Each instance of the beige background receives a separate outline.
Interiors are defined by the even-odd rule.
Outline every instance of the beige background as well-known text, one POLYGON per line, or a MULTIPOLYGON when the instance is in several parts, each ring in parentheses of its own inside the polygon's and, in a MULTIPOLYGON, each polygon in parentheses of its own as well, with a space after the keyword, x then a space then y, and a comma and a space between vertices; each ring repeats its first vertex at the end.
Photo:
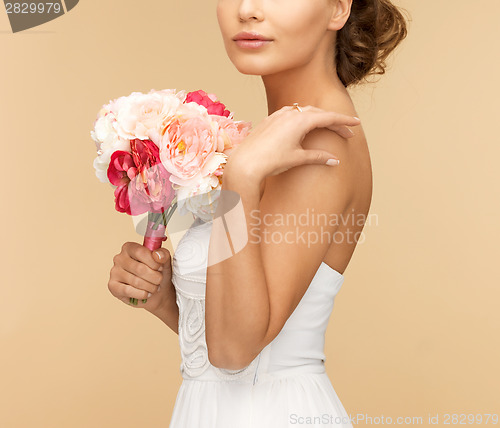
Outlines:
MULTIPOLYGON (((226 57, 215 14, 215 1, 178 1, 84 0, 67 15, 29 31, 12 35, 4 9, 0 6, 0 124, 3 152, 0 219, 2 226, 0 338, 1 347, 0 428, 98 428, 167 427, 180 381, 178 337, 154 316, 116 300, 106 289, 113 257, 126 240, 142 241, 129 217, 114 210, 112 188, 97 181, 92 165, 96 150, 89 134, 98 109, 110 99, 136 91, 169 88, 214 91, 241 120, 260 121, 266 114, 265 94, 259 77, 240 75, 226 57)), ((453 0, 433 2, 406 0, 396 2, 412 14, 408 37, 390 60, 388 73, 375 84, 352 91, 371 149, 374 178, 373 204, 364 242, 357 247, 327 331, 327 372, 348 413, 374 417, 423 416, 439 414, 441 427, 446 413, 500 413, 500 338, 498 253, 499 217, 498 135, 499 64, 498 51, 500 2, 453 0)))

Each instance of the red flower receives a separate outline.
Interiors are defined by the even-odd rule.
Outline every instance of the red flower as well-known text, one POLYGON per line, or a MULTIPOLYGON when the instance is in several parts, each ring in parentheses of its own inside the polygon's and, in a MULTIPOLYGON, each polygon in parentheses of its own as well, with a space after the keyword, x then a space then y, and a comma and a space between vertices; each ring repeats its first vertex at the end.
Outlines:
POLYGON ((199 90, 194 92, 189 92, 184 102, 186 103, 190 102, 194 102, 207 108, 208 114, 211 114, 228 117, 230 115, 230 111, 225 109, 225 105, 217 100, 216 96, 212 94, 207 94, 204 90, 199 90))
POLYGON ((163 166, 160 160, 158 147, 150 140, 143 140, 135 139, 131 141, 131 153, 124 151, 116 151, 111 155, 110 164, 107 171, 107 175, 111 184, 117 186, 114 193, 115 197, 115 207, 117 211, 126 213, 130 215, 137 215, 147 212, 159 212, 167 210, 176 194, 169 179, 170 174, 163 166))
POLYGON ((121 186, 127 184, 133 178, 137 175, 137 170, 132 155, 128 152, 119 150, 112 153, 109 166, 107 172, 107 176, 111 184, 117 186, 121 186))

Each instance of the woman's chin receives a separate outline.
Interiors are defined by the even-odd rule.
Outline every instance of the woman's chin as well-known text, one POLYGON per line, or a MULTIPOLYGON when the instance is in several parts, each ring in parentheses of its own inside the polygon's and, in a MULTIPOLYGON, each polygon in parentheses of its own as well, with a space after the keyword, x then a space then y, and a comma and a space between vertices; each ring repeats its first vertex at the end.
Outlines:
POLYGON ((269 74, 269 67, 265 67, 261 64, 252 64, 232 63, 234 64, 236 69, 242 74, 249 75, 262 75, 269 74))

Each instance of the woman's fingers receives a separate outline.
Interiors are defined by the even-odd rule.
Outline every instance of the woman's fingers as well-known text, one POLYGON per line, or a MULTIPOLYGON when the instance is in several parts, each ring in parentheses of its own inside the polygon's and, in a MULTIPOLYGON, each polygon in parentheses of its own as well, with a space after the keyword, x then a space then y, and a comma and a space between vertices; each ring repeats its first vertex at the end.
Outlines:
POLYGON ((130 285, 127 283, 122 282, 118 280, 114 280, 110 281, 109 288, 113 295, 121 300, 133 298, 138 299, 147 299, 149 291, 142 290, 130 285))
POLYGON ((334 155, 330 153, 325 151, 308 149, 302 151, 302 164, 316 164, 336 166, 340 163, 339 159, 334 155), (329 162, 327 165, 327 160, 329 162))
POLYGON ((129 305, 133 307, 139 307, 139 303, 142 303, 142 299, 138 299, 133 301, 131 301, 131 298, 126 297, 122 297, 118 299, 129 305), (134 303, 137 302, 137 305, 134 303))
POLYGON ((336 132, 344 138, 348 139, 355 135, 353 131, 348 127, 359 125, 361 121, 359 118, 348 115, 330 111, 328 111, 312 106, 307 106, 301 107, 302 113, 293 107, 287 106, 289 108, 283 111, 288 111, 291 117, 291 120, 300 126, 305 124, 304 135, 316 128, 320 128, 324 127, 336 132), (304 115, 305 117, 297 121, 298 115, 304 115))
MULTIPOLYGON (((297 127, 301 129, 304 136, 315 128, 327 128, 339 134, 344 138, 349 139, 356 134, 348 127, 357 126, 361 123, 360 118, 344 114, 326 110, 313 106, 308 105, 301 107, 302 111, 298 111, 294 106, 285 106, 275 112, 266 119, 273 121, 282 121, 286 115, 289 121, 297 127)), ((266 129, 266 124, 264 120, 259 125, 265 133, 266 129)), ((253 130, 257 131, 259 127, 253 130)))
POLYGON ((351 129, 345 126, 338 126, 333 125, 325 127, 333 131, 338 133, 341 136, 346 139, 352 138, 355 134, 351 129))
POLYGON ((340 114, 335 112, 310 110, 306 111, 302 111, 309 117, 304 121, 298 121, 306 124, 306 134, 316 128, 320 128, 325 127, 338 133, 345 138, 350 138, 355 134, 347 127, 351 126, 355 126, 359 125, 360 121, 355 119, 351 116, 340 114))
POLYGON ((334 166, 338 165, 340 162, 338 158, 333 154, 326 151, 321 150, 309 149, 300 149, 293 152, 289 157, 286 162, 282 162, 281 167, 274 170, 271 175, 277 175, 290 169, 300 165, 309 164, 316 164, 334 166))
MULTIPOLYGON (((130 285, 132 287, 141 291, 145 291, 150 293, 154 293, 157 291, 163 277, 162 277, 160 272, 155 272, 160 276, 151 281, 144 279, 142 275, 138 275, 137 273, 130 272, 124 269, 120 269, 115 275, 115 279, 121 283, 130 285)), ((128 297, 134 297, 133 295, 128 297)))
MULTIPOLYGON (((131 258, 128 263, 123 266, 124 271, 138 278, 142 281, 156 285, 160 284, 163 277, 163 273, 159 271, 151 269, 150 267, 141 262, 139 262, 131 258)), ((134 284, 129 283, 133 286, 134 284)))
POLYGON ((110 272, 110 278, 108 282, 108 288, 112 295, 126 303, 137 307, 139 299, 145 301, 141 307, 152 308, 161 303, 162 296, 160 290, 164 283, 170 279, 171 275, 170 251, 160 248, 161 257, 159 257, 147 248, 135 242, 126 242, 122 247, 121 252, 113 257, 113 266, 110 272))
POLYGON ((144 299, 136 298, 123 297, 119 299, 128 305, 134 307, 138 308, 139 307, 146 306, 147 302, 145 303, 141 301, 144 299))
POLYGON ((301 107, 303 111, 321 113, 331 114, 333 118, 337 118, 338 123, 342 123, 348 126, 355 126, 361 123, 360 119, 354 116, 349 115, 332 111, 325 110, 317 107, 308 105, 309 106, 301 107))
MULTIPOLYGON (((326 163, 331 159, 337 159, 335 155, 324 151, 303 150, 301 142, 309 132, 317 128, 326 128, 335 132, 345 139, 351 138, 354 134, 348 126, 358 126, 361 122, 358 118, 348 115, 325 110, 312 106, 301 106, 302 112, 292 106, 285 106, 267 117, 255 128, 245 140, 245 144, 240 145, 229 162, 233 165, 241 165, 243 170, 250 171, 255 178, 261 179, 267 176, 277 175, 299 165, 310 163, 316 164, 339 165, 334 162, 326 163)), ((235 166, 236 170, 241 169, 235 166)))
MULTIPOLYGON (((151 250, 150 250, 144 246, 134 242, 128 242, 124 244, 123 249, 129 256, 129 257, 150 267, 151 269, 156 271, 162 264, 157 262, 153 257, 151 250)), ((163 250, 163 254, 165 253, 169 254, 168 250, 163 250)))

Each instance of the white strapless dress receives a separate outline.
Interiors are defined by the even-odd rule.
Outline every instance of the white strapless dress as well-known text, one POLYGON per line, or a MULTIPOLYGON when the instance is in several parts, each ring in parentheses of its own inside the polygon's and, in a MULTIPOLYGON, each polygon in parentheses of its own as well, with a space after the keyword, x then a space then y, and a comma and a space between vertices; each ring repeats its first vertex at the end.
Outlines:
POLYGON ((212 366, 208 359, 205 337, 205 288, 208 251, 212 222, 204 222, 198 217, 180 240, 172 259, 172 281, 176 289, 179 312, 179 340, 182 359, 180 370, 183 380, 178 392, 169 428, 284 428, 301 426, 308 427, 352 427, 350 420, 325 371, 325 356, 324 351, 325 333, 335 300, 345 277, 322 261, 305 294, 277 337, 246 367, 240 370, 224 370, 212 366))

